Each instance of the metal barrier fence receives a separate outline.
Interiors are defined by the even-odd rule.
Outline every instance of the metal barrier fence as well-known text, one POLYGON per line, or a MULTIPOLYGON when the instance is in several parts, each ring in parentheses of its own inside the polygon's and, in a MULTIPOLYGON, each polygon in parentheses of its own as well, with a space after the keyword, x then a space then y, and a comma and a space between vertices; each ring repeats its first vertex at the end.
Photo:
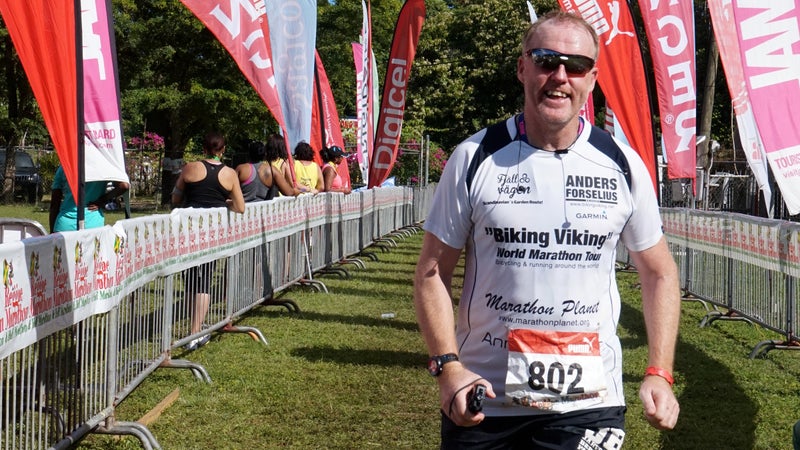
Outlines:
MULTIPOLYGON (((797 332, 799 295, 796 288, 800 271, 800 224, 781 220, 767 219, 734 213, 712 212, 680 208, 662 208, 661 213, 670 250, 678 265, 681 284, 685 300, 696 300, 705 303, 708 311, 700 326, 705 326, 716 320, 738 320, 757 324, 782 335, 785 339, 763 341, 756 344, 749 356, 754 358, 773 349, 800 349, 797 332)), ((619 248, 617 260, 630 265, 627 252, 619 248)))
POLYGON ((0 245, 4 271, 2 295, 5 309, 0 318, 0 449, 68 448, 89 432, 134 435, 146 449, 161 448, 144 424, 116 420, 114 408, 158 368, 186 368, 203 382, 211 379, 204 367, 188 359, 176 358, 182 347, 206 341, 216 332, 243 332, 266 344, 266 340, 259 330, 235 325, 235 320, 260 304, 279 305, 295 311, 300 308, 290 300, 275 298, 275 293, 302 282, 324 291, 324 285, 312 275, 327 269, 348 276, 341 264, 360 264, 359 256, 376 257, 367 247, 385 248, 400 230, 412 228, 425 216, 433 188, 385 188, 347 194, 324 194, 249 204, 244 214, 229 213, 225 208, 175 210, 169 213, 119 221, 112 227, 28 238, 0 245))

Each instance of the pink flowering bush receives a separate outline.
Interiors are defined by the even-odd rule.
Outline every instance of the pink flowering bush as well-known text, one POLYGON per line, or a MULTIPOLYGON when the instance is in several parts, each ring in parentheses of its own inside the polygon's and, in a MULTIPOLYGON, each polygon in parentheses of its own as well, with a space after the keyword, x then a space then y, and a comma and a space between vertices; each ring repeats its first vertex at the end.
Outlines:
MULTIPOLYGON (((420 149, 420 144, 413 140, 401 144, 397 159, 390 176, 396 176, 398 185, 415 185, 420 184, 419 155, 416 151, 420 149), (404 151, 404 149, 409 150, 415 150, 415 152, 404 151)), ((428 182, 438 182, 448 157, 447 154, 441 147, 430 151, 428 170, 428 182)), ((425 173, 423 167, 422 176, 424 177, 425 173)))
MULTIPOLYGON (((417 152, 421 146, 417 141, 412 139, 401 143, 397 158, 389 176, 396 176, 396 185, 420 185, 419 156, 417 152)), ((438 182, 445 165, 449 156, 442 148, 436 148, 435 150, 431 150, 428 171, 428 182, 438 182)), ((355 144, 350 144, 347 149, 348 153, 347 160, 352 183, 357 186, 363 184, 361 172, 357 158, 355 144)), ((424 169, 422 173, 424 178, 424 169)))
POLYGON ((160 151, 164 150, 165 146, 164 138, 156 133, 152 132, 145 132, 142 137, 136 136, 128 138, 126 143, 128 148, 146 151, 160 151))

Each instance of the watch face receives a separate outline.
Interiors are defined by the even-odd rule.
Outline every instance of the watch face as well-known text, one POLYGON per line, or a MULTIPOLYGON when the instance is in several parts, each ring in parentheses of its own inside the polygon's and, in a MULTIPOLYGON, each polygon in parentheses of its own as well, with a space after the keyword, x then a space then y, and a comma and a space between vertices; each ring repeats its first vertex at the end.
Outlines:
POLYGON ((429 359, 428 364, 428 370, 431 375, 435 376, 439 375, 440 371, 441 371, 438 359, 435 357, 433 357, 429 359))

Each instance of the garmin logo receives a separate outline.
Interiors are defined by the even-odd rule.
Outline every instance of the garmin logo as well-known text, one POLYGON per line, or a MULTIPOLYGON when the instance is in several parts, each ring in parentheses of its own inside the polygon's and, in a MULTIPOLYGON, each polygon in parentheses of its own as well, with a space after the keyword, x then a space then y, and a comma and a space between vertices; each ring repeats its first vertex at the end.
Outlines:
POLYGON ((605 211, 604 211, 600 213, 578 213, 574 216, 578 219, 599 220, 606 220, 609 218, 608 217, 605 211))

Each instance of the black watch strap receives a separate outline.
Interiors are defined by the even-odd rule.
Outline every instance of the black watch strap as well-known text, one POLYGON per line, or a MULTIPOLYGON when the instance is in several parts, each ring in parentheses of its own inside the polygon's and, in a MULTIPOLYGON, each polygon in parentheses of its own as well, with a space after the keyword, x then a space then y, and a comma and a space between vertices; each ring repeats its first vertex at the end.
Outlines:
POLYGON ((430 358, 428 364, 428 370, 431 375, 435 377, 440 375, 442 373, 444 365, 451 362, 459 361, 458 355, 454 353, 449 353, 447 354, 439 355, 435 355, 430 358))

